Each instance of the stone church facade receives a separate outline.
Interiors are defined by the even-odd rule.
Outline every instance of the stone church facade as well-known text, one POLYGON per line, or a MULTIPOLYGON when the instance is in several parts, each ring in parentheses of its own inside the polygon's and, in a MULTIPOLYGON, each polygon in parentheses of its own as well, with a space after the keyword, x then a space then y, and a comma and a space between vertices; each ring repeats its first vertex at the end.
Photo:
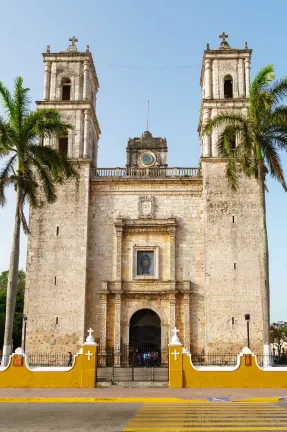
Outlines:
POLYGON ((80 175, 79 183, 70 182, 59 189, 57 202, 31 211, 27 264, 27 277, 25 299, 25 312, 28 317, 26 351, 75 351, 81 346, 88 327, 94 328, 94 336, 102 351, 137 342, 160 346, 163 350, 167 347, 172 329, 176 326, 186 349, 198 352, 238 352, 246 343, 246 326, 244 315, 248 313, 252 316, 250 326, 252 349, 260 353, 263 349, 263 327, 268 324, 262 314, 261 291, 266 277, 263 266, 262 211, 258 185, 254 179, 241 178, 239 191, 235 194, 227 183, 225 176, 225 161, 217 155, 217 132, 210 137, 201 135, 201 127, 207 119, 226 109, 245 113, 248 107, 251 49, 232 49, 224 39, 219 48, 212 50, 208 47, 204 53, 201 76, 202 100, 199 124, 201 153, 200 166, 196 168, 169 167, 167 158, 168 146, 166 139, 153 137, 147 130, 139 138, 128 139, 126 168, 98 168, 97 163, 98 145, 100 133, 96 112, 96 97, 99 84, 91 53, 78 51, 74 38, 66 52, 44 53, 44 98, 38 104, 38 108, 56 107, 65 119, 75 127, 66 136, 56 139, 45 138, 44 143, 66 153, 77 164, 80 175))

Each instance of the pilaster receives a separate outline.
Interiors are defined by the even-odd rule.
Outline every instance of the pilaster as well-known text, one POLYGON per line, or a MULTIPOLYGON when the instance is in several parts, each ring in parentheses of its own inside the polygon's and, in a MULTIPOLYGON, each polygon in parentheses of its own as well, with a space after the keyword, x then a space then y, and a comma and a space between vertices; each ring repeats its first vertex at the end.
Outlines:
MULTIPOLYGON (((204 135, 203 138, 203 157, 207 157, 211 155, 210 148, 210 143, 211 139, 210 136, 206 135, 204 135)), ((203 111, 203 126, 209 119, 211 110, 208 108, 204 108, 203 111)))
POLYGON ((117 219, 115 224, 116 228, 116 281, 120 282, 121 281, 121 277, 122 269, 121 270, 122 264, 122 239, 124 223, 123 223, 122 219, 117 219))
POLYGON ((170 338, 171 340, 173 330, 175 327, 175 312, 176 300, 176 296, 175 292, 173 293, 171 293, 169 297, 170 313, 170 338))
POLYGON ((114 302, 115 306, 115 313, 114 340, 114 348, 115 352, 114 359, 114 365, 116 366, 120 366, 120 362, 121 358, 120 359, 121 341, 121 292, 115 294, 114 302))
POLYGON ((102 282, 102 289, 100 293, 100 342, 101 360, 101 364, 104 365, 106 364, 105 352, 106 350, 106 342, 107 320, 107 305, 108 283, 106 282, 102 282))
POLYGON ((44 90, 43 99, 44 101, 48 101, 49 100, 50 82, 51 64, 51 62, 45 62, 44 67, 44 90))
POLYGON ((50 100, 52 101, 56 100, 56 77, 57 67, 56 62, 54 62, 52 63, 51 72, 51 77, 50 94, 50 100))
POLYGON ((184 346, 189 352, 190 348, 190 292, 186 293, 184 293, 183 301, 184 315, 184 346))
POLYGON ((245 61, 245 81, 246 97, 249 98, 250 94, 250 58, 246 58, 245 61))
POLYGON ((170 281, 175 281, 175 263, 176 255, 175 257, 176 239, 176 227, 170 227, 169 231, 170 243, 170 281))
POLYGON ((89 131, 90 115, 89 110, 85 110, 84 113, 84 154, 84 158, 88 158, 90 156, 89 151, 89 131))
POLYGON ((89 98, 89 63, 88 61, 84 61, 84 78, 83 95, 83 99, 85 100, 89 98))

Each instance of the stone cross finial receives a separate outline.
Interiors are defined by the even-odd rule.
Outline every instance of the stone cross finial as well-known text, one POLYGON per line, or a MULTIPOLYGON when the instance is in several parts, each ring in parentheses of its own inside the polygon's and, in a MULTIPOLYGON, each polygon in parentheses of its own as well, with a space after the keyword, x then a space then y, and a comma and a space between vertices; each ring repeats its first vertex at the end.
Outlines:
POLYGON ((69 38, 69 42, 70 40, 72 42, 72 46, 75 46, 75 42, 78 42, 78 39, 74 36, 71 37, 73 38, 69 38))
POLYGON ((179 345, 181 345, 179 338, 177 335, 178 332, 179 334, 179 330, 175 327, 174 328, 172 331, 172 335, 171 339, 170 344, 179 345))
POLYGON ((88 330, 89 336, 90 337, 91 337, 93 332, 94 332, 91 328, 88 330))
POLYGON ((222 40, 224 43, 227 37, 228 39, 228 37, 227 33, 226 35, 224 31, 220 36, 219 34, 219 38, 222 38, 222 40))

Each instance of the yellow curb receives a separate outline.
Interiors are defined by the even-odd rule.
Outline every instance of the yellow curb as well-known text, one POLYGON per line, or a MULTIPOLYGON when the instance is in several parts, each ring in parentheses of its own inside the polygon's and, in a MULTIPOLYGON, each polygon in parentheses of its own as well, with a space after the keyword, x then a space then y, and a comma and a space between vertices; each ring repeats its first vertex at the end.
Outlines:
MULTIPOLYGON (((123 403, 127 402, 132 403, 137 403, 153 402, 161 403, 174 402, 181 403, 187 401, 183 399, 177 398, 96 398, 86 397, 70 398, 34 397, 9 397, 5 398, 0 398, 0 403, 7 402, 17 403, 20 402, 46 403, 123 403)), ((189 400, 186 402, 192 403, 207 403, 207 400, 189 400)))
POLYGON ((237 400, 233 402, 260 402, 264 403, 271 402, 279 402, 280 400, 280 398, 278 397, 267 397, 263 398, 252 398, 237 400))

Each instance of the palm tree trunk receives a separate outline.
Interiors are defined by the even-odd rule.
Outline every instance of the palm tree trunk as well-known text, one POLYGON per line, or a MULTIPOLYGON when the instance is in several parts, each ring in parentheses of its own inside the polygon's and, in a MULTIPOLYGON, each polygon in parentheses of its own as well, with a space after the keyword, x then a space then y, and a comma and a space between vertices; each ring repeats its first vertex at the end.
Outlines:
POLYGON ((268 238, 267 231, 266 212, 265 189, 265 181, 264 164, 263 160, 259 160, 258 176, 262 208, 263 210, 263 221, 262 225, 263 233, 263 258, 262 256, 263 264, 262 262, 264 271, 263 280, 261 278, 261 301, 262 305, 263 327, 263 332, 264 354, 270 354, 270 303, 269 280, 269 259, 268 238))
POLYGON ((12 340, 13 326, 17 293, 18 277, 19 258, 20 248, 20 231, 21 221, 20 217, 21 195, 21 191, 18 186, 16 194, 16 208, 14 228, 11 253, 10 258, 10 263, 8 280, 7 289, 6 308, 5 329, 4 336, 3 355, 3 359, 2 363, 5 367, 8 363, 9 356, 12 352, 12 340))

